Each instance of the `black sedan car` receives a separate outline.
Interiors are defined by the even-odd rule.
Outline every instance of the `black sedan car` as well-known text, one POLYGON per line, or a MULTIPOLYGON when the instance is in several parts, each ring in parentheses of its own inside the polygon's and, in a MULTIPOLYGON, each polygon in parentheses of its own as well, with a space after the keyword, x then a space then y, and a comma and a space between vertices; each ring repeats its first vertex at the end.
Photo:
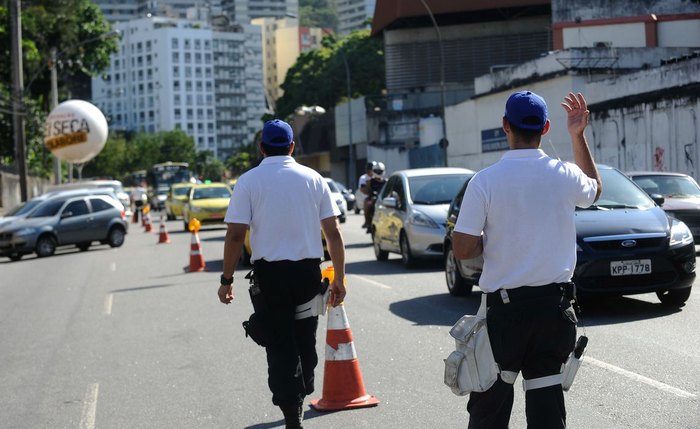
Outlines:
MULTIPOLYGON (((695 277, 696 256, 693 237, 689 228, 681 221, 666 214, 645 192, 623 173, 612 167, 598 165, 603 185, 603 192, 599 200, 588 209, 576 209, 577 249, 577 263, 573 279, 580 294, 588 297, 610 295, 628 295, 655 292, 663 305, 682 306, 689 298, 695 277)), ((483 264, 481 256, 467 260, 456 260, 452 251, 451 236, 468 182, 466 182, 448 209, 447 230, 445 241, 445 260, 446 282, 450 294, 457 296, 470 294, 473 287, 478 284, 483 264)))

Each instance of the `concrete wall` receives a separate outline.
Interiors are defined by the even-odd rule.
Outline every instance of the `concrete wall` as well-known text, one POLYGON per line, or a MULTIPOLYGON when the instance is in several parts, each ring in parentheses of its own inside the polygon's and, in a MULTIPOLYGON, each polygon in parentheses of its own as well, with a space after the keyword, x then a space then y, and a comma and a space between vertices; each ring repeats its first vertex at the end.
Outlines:
POLYGON ((559 22, 574 21, 578 18, 582 20, 606 19, 624 17, 648 15, 653 13, 657 15, 700 12, 700 5, 687 0, 552 0, 552 22, 559 22))
MULTIPOLYGON (((15 174, 9 173, 4 171, 0 171, 0 214, 5 213, 10 209, 21 203, 21 196, 19 176, 15 174)), ((30 176, 27 179, 27 192, 29 198, 42 194, 52 183, 47 179, 30 176)))

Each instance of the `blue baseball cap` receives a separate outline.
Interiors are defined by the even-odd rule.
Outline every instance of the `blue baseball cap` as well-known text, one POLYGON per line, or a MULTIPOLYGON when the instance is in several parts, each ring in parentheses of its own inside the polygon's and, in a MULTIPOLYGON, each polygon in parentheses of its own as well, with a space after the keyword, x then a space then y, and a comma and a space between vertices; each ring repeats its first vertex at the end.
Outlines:
POLYGON ((530 91, 521 91, 512 94, 507 100, 504 115, 511 124, 521 129, 534 130, 542 130, 547 120, 548 114, 547 106, 545 100, 540 96, 530 91))
POLYGON ((265 122, 262 132, 262 142, 266 145, 276 147, 280 147, 289 146, 293 140, 293 131, 290 125, 287 122, 277 119, 276 119, 265 122))

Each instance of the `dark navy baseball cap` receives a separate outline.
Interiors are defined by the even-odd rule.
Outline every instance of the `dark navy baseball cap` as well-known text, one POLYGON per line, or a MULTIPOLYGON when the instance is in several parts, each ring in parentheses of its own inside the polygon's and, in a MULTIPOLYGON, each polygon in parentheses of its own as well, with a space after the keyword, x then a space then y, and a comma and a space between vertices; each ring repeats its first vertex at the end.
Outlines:
POLYGON ((265 122, 262 133, 262 142, 266 145, 276 147, 280 147, 289 146, 293 140, 293 131, 290 125, 287 122, 277 119, 276 119, 265 122))
POLYGON ((512 94, 507 100, 504 115, 511 124, 521 129, 534 130, 543 130, 547 120, 548 114, 547 106, 545 100, 540 96, 530 91, 521 91, 512 94))

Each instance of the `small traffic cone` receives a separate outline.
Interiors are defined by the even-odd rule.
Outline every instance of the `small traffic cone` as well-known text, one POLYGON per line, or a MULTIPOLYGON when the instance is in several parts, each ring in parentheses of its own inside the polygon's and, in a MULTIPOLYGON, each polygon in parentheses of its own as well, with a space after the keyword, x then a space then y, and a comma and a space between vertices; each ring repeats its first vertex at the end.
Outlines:
POLYGON ((322 399, 310 401, 310 406, 319 411, 332 411, 375 406, 379 404, 379 400, 375 397, 366 393, 360 368, 356 353, 350 328, 343 303, 329 310, 328 319, 324 373, 324 379, 322 399))
POLYGON ((150 212, 149 212, 144 216, 145 222, 145 226, 144 232, 148 233, 151 232, 152 232, 152 224, 150 212))
POLYGON ((192 232, 191 248, 190 257, 190 263, 189 272, 195 272, 204 270, 206 265, 203 256, 201 252, 201 247, 198 234, 199 226, 199 221, 193 219, 190 223, 189 228, 192 232))
POLYGON ((165 220, 163 216, 161 216, 160 220, 159 235, 159 239, 157 244, 165 243, 169 243, 171 242, 165 225, 165 220))

